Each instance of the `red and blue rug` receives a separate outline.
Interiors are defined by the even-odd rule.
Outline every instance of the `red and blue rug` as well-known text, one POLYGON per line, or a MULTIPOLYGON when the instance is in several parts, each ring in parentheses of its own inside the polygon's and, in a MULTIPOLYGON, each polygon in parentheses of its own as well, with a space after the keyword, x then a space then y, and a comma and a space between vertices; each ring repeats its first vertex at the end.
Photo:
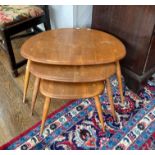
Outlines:
POLYGON ((115 105, 115 109, 118 119, 116 123, 110 113, 109 105, 107 97, 106 92, 100 96, 100 100, 104 111, 103 114, 106 126, 106 132, 102 132, 93 98, 83 100, 81 99, 68 103, 63 107, 55 112, 49 115, 45 125, 45 129, 43 135, 39 137, 40 126, 40 122, 38 123, 30 129, 26 131, 6 144, 0 147, 0 149, 7 149, 9 150, 20 149, 24 150, 29 149, 44 149, 48 150, 73 149, 71 150, 80 149, 91 149, 95 150, 102 149, 155 149, 155 99, 153 99, 155 96, 155 78, 150 79, 140 92, 138 96, 131 91, 124 85, 125 104, 120 104, 120 99, 119 92, 117 88, 118 83, 115 77, 112 77, 111 80, 113 91, 113 96, 115 105))

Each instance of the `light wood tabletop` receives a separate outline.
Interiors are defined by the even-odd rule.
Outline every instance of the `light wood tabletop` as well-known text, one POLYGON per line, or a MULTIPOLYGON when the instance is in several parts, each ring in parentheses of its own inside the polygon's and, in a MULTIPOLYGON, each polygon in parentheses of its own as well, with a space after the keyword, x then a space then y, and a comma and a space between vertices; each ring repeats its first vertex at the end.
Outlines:
POLYGON ((21 49, 21 52, 22 56, 30 60, 37 62, 49 64, 64 65, 93 65, 109 63, 118 61, 124 57, 126 52, 125 48, 123 44, 120 40, 109 34, 101 31, 90 29, 80 29, 66 28, 64 29, 59 29, 47 31, 36 35, 31 38, 24 43, 21 49))

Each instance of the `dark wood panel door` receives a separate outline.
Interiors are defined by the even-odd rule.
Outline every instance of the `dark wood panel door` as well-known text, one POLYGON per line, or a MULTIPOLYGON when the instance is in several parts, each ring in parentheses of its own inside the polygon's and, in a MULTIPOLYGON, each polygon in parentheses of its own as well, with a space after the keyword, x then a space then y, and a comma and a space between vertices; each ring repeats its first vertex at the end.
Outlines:
POLYGON ((125 58, 122 62, 123 66, 140 75, 142 74, 147 56, 147 52, 150 46, 150 39, 152 35, 152 34, 155 21, 154 15, 155 17, 155 6, 94 6, 93 11, 93 17, 92 28, 99 29, 107 32, 112 34, 121 39, 124 43, 127 49, 127 54, 125 58))
POLYGON ((151 41, 150 47, 148 53, 147 59, 146 63, 144 67, 144 72, 146 72, 150 70, 150 69, 155 67, 155 34, 153 34, 151 41))

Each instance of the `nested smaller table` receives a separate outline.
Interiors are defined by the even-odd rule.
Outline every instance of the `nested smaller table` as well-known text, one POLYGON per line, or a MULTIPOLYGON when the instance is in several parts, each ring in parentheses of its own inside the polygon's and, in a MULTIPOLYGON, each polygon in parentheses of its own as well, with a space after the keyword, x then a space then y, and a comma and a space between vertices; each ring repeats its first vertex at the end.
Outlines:
POLYGON ((72 29, 61 29, 53 30, 41 33, 33 37, 24 43, 21 50, 21 54, 28 59, 25 76, 23 101, 25 101, 25 98, 27 90, 30 72, 36 76, 32 102, 32 110, 33 110, 36 98, 37 91, 39 87, 40 79, 42 79, 40 89, 41 92, 46 98, 44 106, 44 110, 41 129, 42 134, 44 124, 46 117, 49 105, 50 98, 77 98, 94 97, 96 101, 96 105, 99 117, 104 131, 104 126, 101 107, 98 96, 104 89, 104 81, 106 81, 109 99, 113 116, 116 118, 113 104, 112 95, 109 78, 112 75, 116 73, 118 79, 119 87, 122 102, 123 104, 123 94, 121 78, 121 73, 119 61, 121 59, 125 56, 125 48, 123 44, 116 38, 111 35, 101 31, 89 29, 72 29))
POLYGON ((107 79, 111 76, 116 73, 116 67, 114 63, 103 65, 89 66, 91 65, 85 66, 69 66, 53 65, 49 65, 35 62, 31 62, 30 68, 29 69, 30 71, 36 78, 34 85, 34 89, 32 97, 32 103, 31 112, 33 115, 34 106, 35 106, 38 89, 39 89, 40 79, 46 79, 44 80, 63 82, 72 83, 76 83, 93 82, 102 81, 107 79))
POLYGON ((89 66, 91 65, 85 66, 70 66, 54 65, 50 65, 33 62, 31 62, 30 69, 30 71, 36 78, 34 85, 34 89, 32 97, 32 107, 31 109, 33 114, 34 107, 36 102, 37 93, 40 85, 40 92, 45 96, 45 100, 43 114, 41 129, 41 133, 43 132, 43 128, 46 118, 49 107, 50 100, 51 98, 64 99, 74 99, 85 98, 94 97, 97 109, 103 130, 104 130, 104 121, 102 117, 102 110, 98 95, 104 92, 105 82, 106 82, 107 91, 111 109, 112 114, 115 120, 116 120, 116 115, 114 109, 113 101, 112 97, 112 93, 110 84, 109 77, 116 73, 116 67, 115 63, 114 63, 103 65, 89 66))

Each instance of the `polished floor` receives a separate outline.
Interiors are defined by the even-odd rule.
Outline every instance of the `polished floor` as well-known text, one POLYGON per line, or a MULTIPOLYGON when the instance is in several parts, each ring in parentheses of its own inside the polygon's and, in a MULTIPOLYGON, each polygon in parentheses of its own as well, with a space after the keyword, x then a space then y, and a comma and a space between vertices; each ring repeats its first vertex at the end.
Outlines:
MULTIPOLYGON (((28 90, 27 101, 24 105, 22 102, 22 98, 23 84, 24 78, 25 66, 20 69, 19 72, 20 73, 19 77, 15 78, 13 78, 10 72, 10 67, 8 61, 7 56, 1 48, 0 51, 0 145, 1 145, 7 142, 21 133, 36 123, 40 120, 41 120, 43 103, 44 99, 42 95, 40 93, 38 94, 37 103, 35 109, 34 116, 30 116, 31 97, 33 89, 34 78, 32 75, 30 82, 28 90)), ((23 59, 20 55, 20 48, 22 44, 27 38, 23 38, 25 39, 17 39, 13 41, 13 45, 15 53, 17 60, 23 59)), ((52 100, 52 102, 50 108, 49 113, 52 112, 62 106, 63 104, 67 102, 67 100, 52 100)))

